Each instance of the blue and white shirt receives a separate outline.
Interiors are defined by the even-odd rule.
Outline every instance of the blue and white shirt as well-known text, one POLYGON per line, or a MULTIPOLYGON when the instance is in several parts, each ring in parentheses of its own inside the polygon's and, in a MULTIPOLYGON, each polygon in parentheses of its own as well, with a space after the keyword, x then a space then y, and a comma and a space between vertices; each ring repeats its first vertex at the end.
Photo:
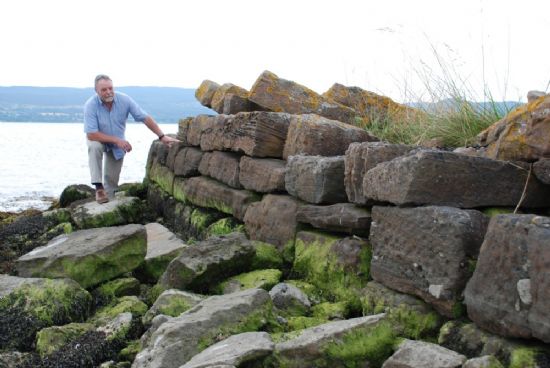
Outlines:
MULTIPOLYGON (((126 94, 115 92, 112 107, 110 111, 97 94, 88 99, 84 106, 84 132, 87 133, 101 132, 105 134, 115 136, 121 139, 125 139, 125 134, 126 122, 129 114, 137 121, 143 122, 148 115, 135 101, 126 94)), ((106 151, 112 150, 116 160, 123 158, 125 152, 113 144, 105 143, 106 151)))

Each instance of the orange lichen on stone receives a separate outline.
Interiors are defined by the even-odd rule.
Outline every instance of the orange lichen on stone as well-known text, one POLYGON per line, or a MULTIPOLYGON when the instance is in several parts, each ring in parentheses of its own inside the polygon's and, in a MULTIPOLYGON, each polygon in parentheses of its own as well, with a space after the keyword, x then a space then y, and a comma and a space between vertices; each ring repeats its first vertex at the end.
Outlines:
POLYGON ((250 93, 245 89, 231 83, 225 83, 217 89, 212 98, 211 107, 216 111, 220 113, 223 109, 224 100, 226 95, 230 93, 237 95, 243 98, 248 99, 250 93))
POLYGON ((208 80, 204 80, 199 87, 195 92, 195 96, 202 105, 207 107, 211 107, 212 98, 220 86, 216 83, 212 81, 208 80))

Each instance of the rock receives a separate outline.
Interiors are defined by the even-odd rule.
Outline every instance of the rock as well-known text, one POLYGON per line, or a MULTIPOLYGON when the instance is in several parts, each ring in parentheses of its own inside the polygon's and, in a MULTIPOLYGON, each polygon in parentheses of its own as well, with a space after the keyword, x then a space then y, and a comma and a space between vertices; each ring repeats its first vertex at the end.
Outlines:
POLYGON ((199 166, 199 171, 202 175, 211 177, 233 188, 238 189, 242 188, 239 181, 239 172, 240 156, 234 153, 215 151, 213 152, 205 152, 199 166))
POLYGON ((550 134, 550 126, 549 122, 550 112, 550 95, 544 95, 524 105, 518 107, 503 118, 492 125, 478 135, 478 144, 487 147, 487 156, 493 158, 503 160, 533 161, 550 155, 550 144, 547 138, 550 134))
POLYGON ((267 320, 271 304, 268 293, 261 289, 251 289, 240 292, 219 296, 210 297, 178 317, 170 319, 160 325, 152 334, 144 348, 136 357, 133 363, 132 368, 176 368, 186 363, 203 348, 212 345, 220 334, 225 335, 253 331, 260 328, 267 320))
POLYGON ((141 216, 142 206, 139 198, 133 197, 121 197, 113 199, 106 203, 100 204, 95 201, 77 205, 71 209, 71 216, 78 227, 82 229, 104 227, 122 225, 134 222, 138 222, 141 216))
POLYGON ((182 250, 179 256, 170 263, 158 283, 167 288, 185 289, 200 292, 206 291, 228 276, 236 275, 250 268, 251 262, 255 252, 253 244, 247 240, 245 235, 241 233, 233 233, 226 236, 213 237, 182 250))
MULTIPOLYGON (((173 191, 173 185, 175 176, 173 171, 164 166, 159 163, 153 163, 149 172, 148 176, 150 180, 158 184, 160 188, 161 188, 166 192, 171 195, 173 191)), ((104 206, 105 204, 101 205, 104 206)))
POLYGON ((64 345, 68 343, 87 332, 94 329, 94 325, 87 323, 72 323, 65 325, 48 327, 41 330, 37 333, 36 340, 36 351, 43 357, 51 354, 62 347, 64 345))
POLYGON ((143 262, 146 252, 146 234, 144 226, 135 224, 117 227, 83 230, 56 237, 45 246, 37 248, 31 252, 19 258, 16 264, 18 275, 25 277, 45 277, 52 278, 69 277, 76 281, 85 289, 99 284, 131 271, 137 267, 143 262))
POLYGON ((202 159, 204 153, 200 149, 193 147, 186 147, 179 151, 175 159, 174 164, 174 176, 190 177, 200 175, 199 168, 200 163, 202 159))
POLYGON ((546 93, 542 91, 530 90, 532 91, 528 91, 527 96, 528 103, 530 103, 536 100, 541 97, 545 96, 546 94, 546 93))
POLYGON ((187 141, 187 134, 189 127, 193 120, 193 117, 186 117, 188 118, 180 119, 178 122, 178 132, 176 136, 176 138, 186 145, 189 145, 187 141))
POLYGON ((150 223, 145 226, 147 237, 147 253, 145 257, 145 262, 140 269, 140 276, 155 283, 165 270, 168 265, 187 245, 173 233, 159 223, 150 223))
POLYGON ((252 203, 248 208, 244 217, 245 228, 251 240, 257 240, 276 245, 280 250, 288 244, 293 243, 298 225, 296 218, 296 212, 299 205, 299 201, 292 197, 287 195, 279 195, 269 194, 264 196, 260 202, 252 203))
POLYGON ((237 94, 231 93, 226 93, 224 97, 223 103, 222 114, 236 114, 242 112, 247 112, 258 111, 263 110, 263 108, 249 100, 247 97, 241 96, 237 94))
POLYGON ((23 353, 15 351, 10 352, 0 352, 0 367, 6 368, 23 366, 27 362, 29 357, 31 353, 23 353))
POLYGON ((504 368, 504 367, 495 357, 491 356, 484 356, 482 357, 475 358, 467 360, 462 367, 463 368, 504 368))
MULTIPOLYGON (((130 320, 134 317, 139 319, 146 313, 148 309, 147 305, 135 296, 123 296, 111 304, 98 309, 94 315, 89 321, 92 322, 96 325, 101 326, 107 329, 111 329, 118 330, 117 322, 114 327, 110 327, 113 321, 117 319, 124 314, 130 314, 130 320)), ((128 318, 121 318, 124 320, 128 318)))
POLYGON ((433 312, 429 305, 418 298, 410 295, 401 293, 390 289, 375 281, 369 281, 361 291, 361 301, 365 314, 375 314, 385 312, 391 309, 404 308, 424 314, 433 312))
POLYGON ((546 159, 541 159, 533 164, 533 172, 537 179, 541 181, 541 182, 545 184, 550 185, 550 158, 544 158, 546 159))
POLYGON ((380 163, 390 161, 395 158, 406 154, 412 150, 412 146, 396 144, 392 144, 384 142, 364 142, 360 143, 351 143, 345 153, 345 176, 344 180, 347 197, 350 202, 358 204, 370 204, 363 190, 363 179, 366 173, 380 163))
POLYGON ((311 307, 310 301, 306 294, 302 292, 299 288, 291 284, 285 283, 279 283, 272 288, 269 293, 275 307, 288 313, 291 315, 307 315, 311 307))
POLYGON ((371 266, 371 275, 374 280, 392 289, 419 297, 436 308, 439 313, 449 317, 458 317, 461 295, 471 272, 468 268, 469 261, 477 256, 486 230, 488 219, 478 211, 434 206, 414 208, 403 208, 374 206, 372 212, 371 234, 369 239, 374 251, 371 266))
POLYGON ((194 146, 200 146, 202 136, 203 132, 212 127, 218 119, 222 119, 224 117, 220 117, 211 115, 205 115, 201 114, 194 117, 187 130, 187 144, 194 146))
POLYGON ((212 99, 217 90, 221 87, 219 84, 210 80, 204 80, 201 84, 195 91, 195 96, 200 103, 204 106, 208 107, 212 107, 212 99))
POLYGON ((161 314, 172 317, 176 317, 188 310, 206 298, 204 296, 185 291, 181 291, 176 289, 168 289, 163 292, 156 300, 149 310, 145 314, 142 319, 142 321, 145 326, 149 326, 157 315, 161 314))
POLYGON ((69 279, 50 280, 46 279, 34 279, 27 281, 22 281, 6 276, 1 276, 0 282, 3 286, 7 284, 7 288, 2 290, 10 290, 0 300, 0 350, 29 350, 34 342, 36 333, 42 329, 54 325, 61 325, 73 322, 81 322, 87 318, 90 310, 92 299, 91 295, 74 281, 69 279))
POLYGON ((216 116, 210 117, 208 123, 203 126, 199 141, 200 143, 200 147, 202 151, 207 151, 224 150, 225 148, 226 132, 228 124, 233 118, 232 116, 221 114, 216 116))
POLYGON ((360 118, 355 110, 328 99, 320 95, 308 88, 292 81, 282 79, 268 71, 264 71, 258 78, 251 89, 249 99, 264 108, 272 111, 289 113, 294 114, 306 114, 313 113, 331 119, 354 125, 360 118))
POLYGON ((130 277, 120 278, 104 283, 92 291, 95 306, 103 306, 109 304, 119 297, 134 295, 135 296, 140 294, 140 283, 136 278, 130 277))
POLYGON ((383 122, 387 121, 391 123, 407 122, 416 117, 422 115, 421 111, 395 102, 388 97, 379 95, 362 89, 358 87, 348 87, 335 83, 323 96, 355 110, 362 118, 365 125, 371 122, 383 122))
POLYGON ((275 269, 264 269, 262 270, 256 270, 234 276, 221 283, 218 287, 222 294, 226 294, 248 289, 257 288, 261 288, 268 291, 279 282, 282 277, 282 271, 275 269))
POLYGON ((453 351, 431 343, 420 341, 408 340, 404 340, 399 346, 398 350, 387 360, 383 363, 382 368, 416 368, 420 367, 427 368, 460 368, 467 358, 453 351))
POLYGON ((346 202, 347 198, 345 193, 344 180, 344 156, 329 157, 313 156, 299 156, 288 156, 286 175, 285 173, 285 187, 288 193, 305 201, 313 204, 346 202))
POLYGON ((535 337, 547 343, 550 342, 550 323, 547 312, 550 307, 550 280, 547 267, 550 257, 548 242, 550 238, 550 218, 532 215, 498 215, 492 218, 480 253, 475 271, 464 293, 470 319, 483 329, 504 336, 527 338, 535 337))
POLYGON ((230 83, 225 83, 216 90, 212 98, 211 103, 211 108, 217 112, 222 114, 224 110, 224 105, 226 98, 228 94, 235 95, 247 100, 249 96, 249 92, 243 88, 230 83))
MULTIPOLYGON (((520 201, 528 175, 528 170, 512 163, 477 157, 472 157, 449 152, 424 150, 377 165, 366 173, 363 183, 363 190, 367 197, 379 201, 385 201, 400 205, 414 205, 427 204, 467 208, 494 206, 516 206, 520 201)), ((550 188, 546 187, 532 176, 522 206, 527 207, 542 207, 550 204, 550 188)))
POLYGON ((325 234, 306 231, 301 231, 296 234, 295 251, 295 256, 292 271, 295 276, 303 279, 319 288, 328 299, 334 301, 345 301, 354 302, 359 299, 359 291, 366 283, 369 277, 369 269, 371 250, 367 242, 359 238, 353 237, 342 238, 325 234))
POLYGON ((262 242, 258 241, 253 241, 255 248, 255 255, 252 262, 252 269, 283 269, 284 264, 283 257, 275 245, 262 242))
POLYGON ((280 366, 289 367, 311 367, 318 366, 317 361, 326 358, 325 352, 328 347, 338 341, 341 341, 344 336, 354 331, 372 329, 376 327, 380 322, 384 320, 384 313, 377 315, 357 318, 341 321, 336 321, 305 329, 298 332, 298 336, 287 341, 277 343, 275 347, 275 355, 280 366))
POLYGON ((249 206, 260 199, 258 195, 252 192, 245 190, 240 190, 234 189, 212 179, 205 177, 194 177, 186 180, 182 190, 182 195, 183 199, 201 207, 213 208, 219 211, 233 216, 242 221, 249 206))
POLYGON ((239 172, 239 181, 244 188, 250 190, 262 193, 279 192, 285 190, 285 184, 286 162, 282 160, 265 158, 266 159, 254 158, 246 156, 242 156, 240 161, 239 172))
POLYGON ((172 146, 168 148, 168 154, 166 160, 166 166, 169 170, 173 172, 174 170, 174 166, 176 157, 182 149, 186 148, 188 146, 184 143, 182 142, 175 142, 172 146))
POLYGON ((368 238, 371 220, 371 214, 369 210, 362 208, 350 203, 341 203, 327 206, 303 205, 299 207, 296 215, 299 222, 309 224, 316 228, 326 230, 367 237, 368 238))
POLYGON ((257 361, 271 354, 275 346, 269 334, 265 332, 248 332, 231 336, 213 345, 196 355, 188 362, 180 368, 200 368, 211 367, 218 364, 225 364, 229 365, 240 366, 249 362, 257 361))
POLYGON ((151 145, 149 151, 146 164, 146 177, 150 177, 150 173, 151 169, 154 164, 166 165, 166 161, 169 149, 168 147, 158 140, 154 140, 151 145))
POLYGON ((27 278, 12 276, 4 274, 0 274, 0 299, 8 295, 18 288, 26 284, 33 285, 40 285, 44 283, 44 279, 38 278, 27 278))
POLYGON ((298 155, 309 155, 332 156, 344 155, 349 145, 354 142, 377 141, 378 139, 372 136, 363 129, 340 122, 341 121, 331 120, 314 114, 294 115, 291 120, 283 152, 283 159, 287 159, 289 156, 298 155))
POLYGON ((81 184, 76 185, 71 185, 65 188, 60 195, 59 204, 62 207, 68 207, 72 203, 78 200, 90 198, 95 198, 95 190, 91 187, 87 185, 81 184))

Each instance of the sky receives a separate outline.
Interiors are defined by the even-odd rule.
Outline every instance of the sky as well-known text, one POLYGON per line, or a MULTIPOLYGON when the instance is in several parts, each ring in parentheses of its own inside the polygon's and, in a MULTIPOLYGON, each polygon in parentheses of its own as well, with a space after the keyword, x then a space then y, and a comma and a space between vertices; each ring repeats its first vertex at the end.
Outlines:
POLYGON ((454 85, 473 99, 482 100, 489 92, 494 100, 525 100, 528 90, 548 90, 550 79, 550 48, 545 44, 550 31, 550 1, 470 0, 453 1, 283 0, 272 1, 256 0, 154 0, 7 0, 0 2, 0 86, 46 86, 91 87, 95 75, 102 73, 110 75, 116 86, 166 86, 196 88, 205 78, 220 83, 233 83, 249 90, 258 76, 266 70, 322 93, 335 83, 358 87, 388 96, 398 101, 431 100, 445 97, 445 86, 454 85))

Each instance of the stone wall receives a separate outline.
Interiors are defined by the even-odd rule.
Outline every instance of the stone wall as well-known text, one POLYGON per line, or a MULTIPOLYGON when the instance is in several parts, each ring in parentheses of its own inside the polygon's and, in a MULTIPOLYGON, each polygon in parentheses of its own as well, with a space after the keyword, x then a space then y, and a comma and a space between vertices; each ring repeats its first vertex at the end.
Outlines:
MULTIPOLYGON (((332 238, 358 237, 369 242, 357 247, 369 247, 372 256, 360 260, 366 264, 351 267, 355 272, 362 267, 368 271, 363 280, 372 280, 393 290, 420 298, 444 317, 454 319, 467 316, 479 327, 501 336, 534 339, 550 343, 550 187, 533 174, 529 163, 503 161, 446 151, 383 143, 355 125, 365 110, 380 110, 380 106, 353 105, 353 99, 341 97, 361 94, 361 89, 338 86, 333 92, 320 95, 291 81, 282 80, 272 73, 264 71, 250 92, 236 86, 205 81, 197 91, 197 98, 206 106, 212 106, 222 114, 181 119, 177 136, 182 142, 169 149, 157 141, 151 145, 147 166, 147 177, 150 183, 149 202, 173 229, 188 238, 202 236, 191 216, 192 211, 201 211, 213 222, 223 217, 232 217, 243 224, 250 239, 273 244, 285 253, 297 258, 304 256, 304 244, 333 244, 332 238)), ((353 248, 332 245, 322 251, 334 252, 342 259, 354 252, 353 248)), ((415 113, 383 100, 392 106, 385 112, 415 113)))

